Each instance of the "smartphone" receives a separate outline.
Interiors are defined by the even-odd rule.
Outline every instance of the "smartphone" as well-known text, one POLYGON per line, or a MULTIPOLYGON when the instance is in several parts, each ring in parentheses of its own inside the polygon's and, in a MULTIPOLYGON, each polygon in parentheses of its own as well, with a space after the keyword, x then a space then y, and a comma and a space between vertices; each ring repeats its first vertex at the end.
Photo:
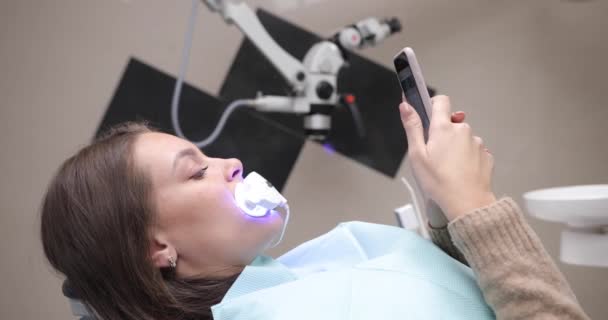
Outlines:
MULTIPOLYGON (((432 115, 432 104, 428 90, 423 77, 420 66, 412 48, 406 47, 394 57, 394 63, 396 72, 404 94, 407 101, 416 111, 419 115, 422 121, 425 140, 428 141, 428 133, 430 125, 430 119, 432 115)), ((426 203, 426 210, 429 224, 435 228, 441 228, 447 226, 448 221, 441 209, 433 200, 425 197, 426 203)))
POLYGON ((398 79, 406 99, 409 104, 416 110, 422 121, 424 131, 425 139, 428 139, 428 132, 430 124, 430 120, 432 104, 418 61, 412 48, 406 47, 397 54, 394 58, 394 64, 398 79))

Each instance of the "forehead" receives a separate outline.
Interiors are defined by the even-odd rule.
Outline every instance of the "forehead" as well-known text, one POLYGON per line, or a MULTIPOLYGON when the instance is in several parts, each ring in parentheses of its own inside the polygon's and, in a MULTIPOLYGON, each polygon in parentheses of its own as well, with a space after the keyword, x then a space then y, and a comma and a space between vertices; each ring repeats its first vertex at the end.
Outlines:
POLYGON ((150 132, 141 134, 134 143, 134 160, 137 165, 144 168, 165 169, 170 169, 175 157, 181 150, 189 148, 197 149, 193 144, 185 140, 169 134, 154 132, 150 132))
POLYGON ((193 144, 185 140, 172 135, 158 132, 148 132, 140 135, 137 140, 134 147, 140 151, 168 151, 166 152, 174 151, 178 151, 188 147, 193 147, 193 144))

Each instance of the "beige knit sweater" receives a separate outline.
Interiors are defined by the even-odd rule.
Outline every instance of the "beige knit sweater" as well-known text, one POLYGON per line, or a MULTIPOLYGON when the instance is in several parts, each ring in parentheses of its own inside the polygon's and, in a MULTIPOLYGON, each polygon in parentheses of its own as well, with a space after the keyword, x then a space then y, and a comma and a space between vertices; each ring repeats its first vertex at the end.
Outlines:
POLYGON ((511 198, 504 198, 486 207, 478 209, 452 221, 445 229, 431 229, 431 236, 434 242, 451 256, 469 265, 477 276, 477 280, 486 301, 493 310, 498 320, 517 319, 589 319, 577 301, 567 282, 545 250, 538 237, 526 222, 520 209, 511 198))

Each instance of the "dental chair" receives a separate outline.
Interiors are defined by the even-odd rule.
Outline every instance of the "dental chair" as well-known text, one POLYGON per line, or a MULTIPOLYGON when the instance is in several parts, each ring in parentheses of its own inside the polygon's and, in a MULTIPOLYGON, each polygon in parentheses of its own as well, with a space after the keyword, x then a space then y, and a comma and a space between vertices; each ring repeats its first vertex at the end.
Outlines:
POLYGON ((71 309, 74 316, 79 317, 79 320, 93 320, 95 319, 91 316, 86 307, 79 299, 80 299, 79 295, 76 292, 70 285, 69 280, 64 280, 62 287, 62 291, 63 295, 69 299, 71 309))

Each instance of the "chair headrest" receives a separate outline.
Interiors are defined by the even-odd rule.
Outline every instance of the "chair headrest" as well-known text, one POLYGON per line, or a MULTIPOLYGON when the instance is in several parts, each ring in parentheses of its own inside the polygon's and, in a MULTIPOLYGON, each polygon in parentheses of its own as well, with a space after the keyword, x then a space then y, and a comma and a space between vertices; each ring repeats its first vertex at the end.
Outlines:
POLYGON ((63 295, 69 299, 69 302, 74 316, 81 317, 80 320, 85 320, 92 319, 91 314, 81 300, 81 297, 75 289, 71 286, 70 281, 66 279, 62 285, 62 291, 63 295))
POLYGON ((69 281, 69 280, 65 279, 62 286, 62 291, 63 295, 69 298, 74 299, 80 299, 81 297, 71 285, 69 281))

